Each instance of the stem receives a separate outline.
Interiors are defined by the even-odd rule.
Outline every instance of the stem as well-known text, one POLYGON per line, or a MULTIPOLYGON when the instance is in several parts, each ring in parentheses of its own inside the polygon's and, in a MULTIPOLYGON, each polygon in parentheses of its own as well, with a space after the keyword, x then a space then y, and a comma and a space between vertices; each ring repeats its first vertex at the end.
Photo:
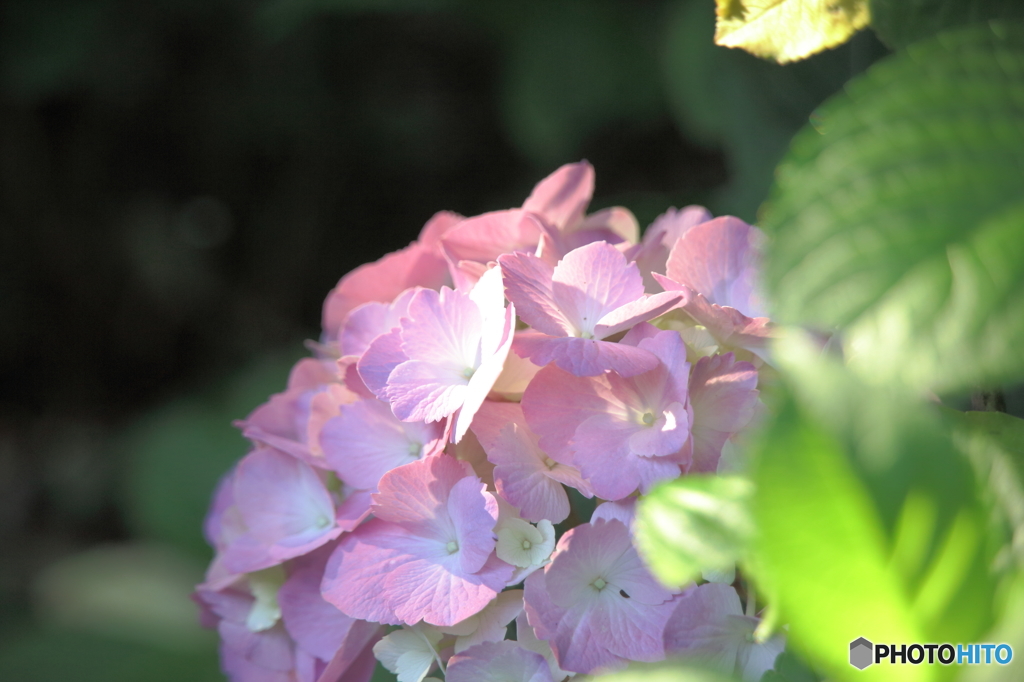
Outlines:
POLYGON ((747 598, 745 607, 745 615, 749 617, 756 617, 756 594, 754 586, 749 582, 747 585, 747 598))

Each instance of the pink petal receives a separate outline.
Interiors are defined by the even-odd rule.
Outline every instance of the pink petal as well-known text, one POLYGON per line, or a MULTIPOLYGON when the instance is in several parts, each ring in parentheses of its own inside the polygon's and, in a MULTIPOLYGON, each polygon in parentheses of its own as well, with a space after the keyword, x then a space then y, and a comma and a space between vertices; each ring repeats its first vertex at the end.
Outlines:
POLYGON ((435 247, 415 242, 405 248, 387 255, 375 262, 357 267, 342 278, 336 288, 330 292, 324 304, 323 317, 323 328, 328 339, 336 339, 350 311, 361 304, 373 301, 385 303, 390 303, 403 291, 411 287, 418 286, 434 289, 450 283, 447 263, 435 247))
POLYGON ((574 250, 567 254, 554 269, 552 284, 553 299, 559 308, 577 331, 593 333, 595 327, 607 313, 644 296, 643 283, 635 264, 628 264, 621 252, 606 242, 595 242, 574 250))
POLYGON ((424 245, 436 249, 440 249, 440 241, 448 232, 466 218, 456 213, 448 211, 441 211, 434 214, 427 222, 421 230, 417 241, 424 245))
POLYGON ((698 224, 711 220, 712 216, 705 208, 698 206, 689 206, 681 210, 670 209, 655 220, 644 233, 642 243, 626 254, 628 258, 635 261, 644 280, 645 290, 651 293, 657 292, 659 288, 651 273, 665 274, 670 249, 689 229, 698 224))
POLYGON ((586 160, 576 163, 564 165, 538 183, 524 203, 522 209, 542 216, 547 223, 558 230, 570 228, 581 222, 592 195, 594 186, 594 169, 586 160))
POLYGON ((601 521, 592 524, 584 524, 568 531, 559 542, 554 558, 543 574, 543 580, 538 580, 536 572, 526 582, 526 607, 531 624, 538 628, 538 634, 549 639, 562 668, 588 673, 598 666, 616 662, 620 658, 648 661, 660 660, 664 655, 661 635, 666 621, 673 609, 672 594, 659 585, 644 567, 631 543, 628 529, 617 520, 601 521), (598 577, 606 584, 601 588, 594 583, 598 577))
POLYGON ((459 443, 448 446, 445 451, 453 456, 458 460, 470 464, 474 473, 490 489, 494 489, 494 480, 493 475, 494 465, 488 459, 485 451, 474 434, 471 430, 459 443))
POLYGON ((755 317, 761 315, 761 301, 755 290, 758 263, 757 244, 764 239, 760 231, 731 216, 724 216, 694 226, 674 244, 667 263, 667 277, 703 295, 710 303, 734 308, 747 315, 755 317))
POLYGON ((567 464, 572 464, 572 440, 579 425, 590 416, 606 414, 611 409, 608 405, 617 405, 618 413, 627 418, 629 405, 622 401, 610 383, 608 375, 594 379, 575 376, 556 367, 547 366, 539 372, 524 394, 521 405, 530 430, 539 436, 539 447, 554 459, 567 464))
POLYGON ((633 433, 628 440, 630 451, 635 454, 646 457, 663 457, 672 455, 680 451, 690 437, 690 418, 687 408, 679 402, 674 402, 667 406, 661 413, 655 415, 656 419, 649 427, 633 433))
POLYGON ((743 616, 740 601, 735 589, 730 586, 716 583, 707 583, 690 589, 679 598, 674 611, 666 625, 664 639, 667 652, 676 655, 684 653, 697 656, 713 664, 718 669, 730 674, 734 670, 740 642, 728 626, 729 617, 743 616))
POLYGON ((527 253, 515 253, 503 255, 497 259, 501 267, 507 298, 515 304, 521 319, 535 329, 550 336, 572 336, 575 332, 573 325, 562 312, 553 298, 552 287, 553 267, 537 257, 527 253))
POLYGON ((580 227, 574 231, 574 235, 591 232, 607 235, 591 241, 603 240, 615 244, 621 241, 630 244, 635 244, 639 238, 639 225, 633 213, 624 207, 610 207, 596 212, 586 217, 580 227))
POLYGON ((604 341, 572 337, 553 337, 531 332, 520 332, 515 335, 512 350, 522 357, 528 358, 535 364, 542 366, 552 363, 575 376, 597 376, 609 370, 615 371, 622 376, 632 376, 657 367, 657 358, 642 349, 604 341))
POLYGON ((217 627, 222 640, 222 665, 230 676, 243 670, 246 677, 235 677, 239 679, 270 680, 288 682, 291 678, 290 672, 294 666, 294 644, 280 623, 265 631, 253 633, 243 624, 223 620, 217 627))
POLYGON ((470 378, 482 360, 480 344, 483 325, 481 310, 466 294, 445 288, 441 293, 425 290, 415 296, 409 305, 409 317, 402 321, 402 350, 409 360, 397 366, 388 378, 387 396, 396 415, 401 419, 411 421, 437 421, 454 413, 464 403, 470 378))
POLYGON ((471 466, 446 455, 438 455, 410 463, 390 471, 383 476, 378 484, 379 492, 373 495, 374 503, 373 513, 378 518, 395 523, 418 523, 435 519, 438 508, 447 508, 450 491, 459 481, 468 477, 474 479, 471 466))
POLYGON ((541 367, 533 363, 528 359, 522 358, 515 353, 510 353, 506 356, 503 370, 492 387, 490 397, 494 399, 504 399, 516 401, 520 400, 523 393, 541 367))
POLYGON ((253 451, 238 463, 234 479, 234 499, 245 523, 254 539, 268 548, 270 555, 280 561, 307 553, 339 535, 342 530, 335 525, 335 508, 330 496, 319 477, 310 466, 288 455, 271 449, 253 451))
POLYGON ((408 317, 402 323, 402 350, 410 360, 458 366, 460 373, 463 368, 475 368, 478 362, 479 342, 482 332, 483 321, 480 308, 467 294, 445 288, 440 293, 421 289, 409 304, 408 317))
POLYGON ((477 367, 469 381, 462 405, 457 416, 452 437, 453 442, 459 442, 469 429, 475 415, 503 371, 508 354, 514 340, 513 333, 515 321, 515 307, 511 303, 505 311, 504 334, 499 345, 492 354, 485 354, 483 362, 477 367))
POLYGON ((367 388, 380 398, 385 399, 387 391, 387 382, 390 375, 398 365, 408 360, 401 348, 401 328, 396 328, 387 333, 376 337, 359 360, 357 366, 359 375, 367 388))
POLYGON ((300 561, 278 592, 278 599, 285 628, 298 645, 307 652, 324 661, 330 661, 344 641, 356 621, 342 613, 323 599, 320 593, 320 584, 330 552, 321 550, 300 561))
POLYGON ((602 632, 594 632, 594 620, 589 612, 572 611, 556 606, 551 600, 551 595, 545 581, 546 573, 538 570, 525 580, 525 607, 529 623, 533 626, 538 637, 548 640, 560 667, 565 670, 585 674, 595 670, 612 670, 624 667, 629 661, 612 653, 601 644, 602 632))
POLYGON ((758 403, 757 372, 752 364, 745 362, 736 362, 733 353, 702 358, 695 366, 690 381, 690 393, 694 416, 693 438, 694 444, 693 463, 690 470, 694 472, 712 472, 716 470, 723 446, 730 436, 746 427, 751 421, 758 403))
POLYGON ((329 363, 315 358, 303 358, 296 363, 290 372, 287 385, 287 389, 314 389, 326 384, 338 382, 338 373, 329 363))
POLYGON ((594 334, 596 338, 605 338, 626 330, 637 324, 657 317, 685 302, 685 295, 680 292, 664 292, 639 299, 615 309, 604 316, 594 328, 594 334))
MULTIPOLYGON (((535 522, 545 519, 557 524, 566 518, 570 510, 567 494, 560 483, 549 475, 551 471, 545 461, 547 457, 537 446, 536 437, 531 435, 528 430, 513 423, 505 426, 489 453, 489 458, 496 463, 495 472, 495 484, 500 495, 518 509, 522 518, 535 522)), ((566 466, 553 463, 553 468, 566 466)))
POLYGON ((372 502, 371 492, 367 490, 355 490, 348 494, 343 501, 338 504, 336 514, 336 524, 342 531, 352 531, 369 516, 372 502))
POLYGON ((552 682, 551 674, 546 660, 541 655, 523 648, 514 642, 508 641, 481 643, 453 657, 449 662, 445 678, 447 682, 552 682))
POLYGON ((499 402, 488 400, 482 404, 475 417, 471 428, 478 438, 485 451, 489 452, 497 441, 503 428, 510 422, 525 426, 526 421, 521 404, 512 402, 499 402))
POLYGON ((604 646, 614 654, 630 660, 648 662, 659 661, 665 659, 665 653, 662 635, 665 625, 673 610, 674 603, 670 600, 660 604, 649 605, 641 603, 625 588, 619 588, 631 596, 627 599, 621 597, 621 592, 617 594, 606 591, 605 608, 595 613, 594 624, 596 631, 602 633, 604 646))
MULTIPOLYGON (((464 220, 457 226, 446 234, 441 243, 449 262, 456 266, 463 262, 475 263, 479 265, 485 265, 496 260, 500 255, 517 251, 535 251, 543 229, 537 217, 526 211, 517 209, 487 213, 464 220)), ((460 288, 471 282, 461 282, 460 288)))
POLYGON ((459 654, 476 645, 485 642, 499 642, 505 639, 508 624, 523 611, 523 590, 509 590, 501 593, 482 611, 476 615, 476 628, 468 634, 459 637, 455 646, 455 653, 459 654))
POLYGON ((663 331, 652 324, 645 322, 641 322, 633 327, 620 339, 619 343, 624 345, 637 346, 645 339, 652 338, 663 331))
POLYGON ((321 584, 321 592, 324 599, 352 618, 388 624, 397 624, 401 622, 386 596, 385 580, 391 571, 403 561, 403 552, 396 548, 402 545, 408 535, 401 528, 379 519, 370 519, 353 532, 344 536, 328 561, 321 584))
POLYGON ((355 622, 341 646, 320 675, 316 682, 369 682, 377 665, 372 648, 385 632, 379 624, 360 620, 355 622))
POLYGON ((324 425, 333 418, 339 415, 341 406, 360 399, 343 385, 337 383, 327 385, 324 389, 314 394, 309 403, 309 418, 305 425, 304 439, 310 456, 302 458, 313 465, 322 468, 326 466, 320 444, 320 434, 324 425))
POLYGON ((312 457, 306 440, 311 401, 318 387, 310 389, 304 387, 290 388, 282 393, 272 395, 267 402, 253 410, 244 420, 235 424, 241 428, 245 437, 253 441, 273 447, 305 460, 309 461, 312 457))
POLYGON ((358 373, 358 362, 362 357, 353 355, 340 357, 336 362, 338 372, 342 377, 345 388, 353 394, 354 399, 346 402, 345 404, 349 404, 358 400, 375 397, 374 393, 370 391, 358 373))
POLYGON ((473 574, 460 575, 449 571, 446 567, 431 560, 416 559, 402 563, 389 572, 385 580, 385 587, 399 619, 410 625, 422 620, 435 626, 451 626, 479 612, 503 589, 513 570, 512 566, 503 562, 492 554, 480 571, 473 574))
POLYGON ((495 548, 496 537, 493 530, 498 517, 498 507, 495 498, 486 491, 486 486, 475 476, 461 479, 452 488, 448 499, 447 510, 455 528, 455 540, 458 546, 459 566, 463 573, 475 573, 481 569, 495 548))
POLYGON ((386 394, 391 403, 394 414, 403 420, 416 421, 437 422, 455 413, 465 402, 468 391, 468 380, 462 375, 463 367, 452 364, 441 365, 422 361, 406 361, 396 367, 390 375, 386 394))
POLYGON ((357 489, 376 490, 378 481, 387 471, 416 460, 425 454, 436 449, 443 435, 443 425, 401 421, 393 413, 388 405, 375 399, 371 399, 340 407, 340 414, 325 425, 320 436, 325 459, 342 480, 357 489))
POLYGON ((658 481, 676 478, 681 474, 681 463, 672 457, 644 457, 631 452, 629 444, 630 437, 637 432, 627 424, 601 415, 596 415, 584 421, 576 430, 573 445, 575 453, 574 462, 597 496, 604 499, 617 500, 628 496, 638 489, 645 493, 658 481))
POLYGON ((421 288, 414 287, 404 291, 390 304, 375 302, 366 303, 354 309, 349 313, 340 335, 340 349, 343 355, 361 355, 378 335, 388 332, 399 325, 400 318, 407 314, 409 302, 421 288))
POLYGON ((596 508, 591 517, 592 524, 601 519, 608 521, 615 519, 624 524, 627 528, 631 528, 635 515, 635 506, 638 498, 634 497, 629 497, 624 499, 616 501, 609 501, 599 504, 596 508))
POLYGON ((750 318, 734 308, 709 303, 701 294, 691 294, 683 309, 698 323, 706 327, 713 337, 725 346, 748 349, 759 355, 764 355, 768 339, 772 337, 774 332, 767 317, 750 318))

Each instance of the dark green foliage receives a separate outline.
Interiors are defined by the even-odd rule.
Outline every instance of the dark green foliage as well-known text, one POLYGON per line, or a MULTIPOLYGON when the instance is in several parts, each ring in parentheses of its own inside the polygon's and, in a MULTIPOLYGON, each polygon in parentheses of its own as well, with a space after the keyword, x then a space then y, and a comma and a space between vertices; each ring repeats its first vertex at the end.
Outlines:
POLYGON ((884 42, 894 48, 902 48, 918 40, 929 37, 943 30, 974 23, 979 23, 994 20, 1019 19, 1024 18, 1024 4, 1016 0, 871 0, 871 26, 884 42))

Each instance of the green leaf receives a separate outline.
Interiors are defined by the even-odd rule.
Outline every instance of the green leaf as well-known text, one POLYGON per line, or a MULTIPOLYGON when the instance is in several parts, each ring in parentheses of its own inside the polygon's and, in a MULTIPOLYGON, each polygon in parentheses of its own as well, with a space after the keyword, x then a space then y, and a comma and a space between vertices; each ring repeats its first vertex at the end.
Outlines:
POLYGON ((1024 576, 1018 574, 999 597, 1004 607, 1003 617, 990 633, 983 637, 982 641, 1010 644, 1015 654, 1008 665, 997 665, 969 666, 958 682, 1018 682, 1024 678, 1024 659, 1017 652, 1024 650, 1024 576))
POLYGON ((769 671, 762 677, 761 682, 818 682, 821 678, 808 668, 806 664, 790 649, 785 649, 776 659, 773 669, 769 671))
POLYGON ((736 476, 693 475, 658 485, 638 503, 635 530, 637 546, 656 577, 667 585, 677 588, 699 577, 703 570, 724 570, 732 568, 743 555, 753 532, 753 524, 747 507, 753 486, 747 479, 736 476))
POLYGON ((954 442, 970 459, 990 505, 995 513, 994 523, 1012 538, 999 563, 1000 567, 1007 567, 1012 559, 1018 567, 1024 567, 1024 420, 1001 412, 962 412, 943 408, 942 415, 951 428, 954 442))
POLYGON ((803 59, 818 52, 844 43, 857 31, 867 26, 870 19, 868 0, 717 0, 716 44, 727 47, 740 47, 760 57, 784 63, 803 59))
POLYGON ((989 572, 992 557, 983 507, 977 497, 972 471, 930 409, 896 390, 871 388, 856 380, 838 364, 821 357, 813 346, 791 341, 778 346, 778 359, 790 382, 776 414, 761 436, 756 454, 754 512, 758 530, 755 552, 758 576, 770 586, 794 647, 829 675, 839 679, 942 679, 952 671, 937 666, 875 667, 863 672, 848 666, 848 643, 861 636, 875 642, 975 641, 991 625, 995 584, 989 572))
POLYGON ((823 107, 813 128, 806 128, 794 141, 787 159, 778 169, 776 185, 761 222, 772 237, 765 272, 778 321, 840 328, 851 364, 876 382, 900 378, 914 387, 940 391, 1024 377, 1024 195, 1021 191, 1024 150, 1024 26, 995 24, 940 36, 882 62, 823 107))
POLYGON ((996 19, 1015 19, 1024 18, 1024 4, 1017 0, 871 0, 870 5, 872 28, 885 43, 895 48, 900 48, 949 28, 996 19))

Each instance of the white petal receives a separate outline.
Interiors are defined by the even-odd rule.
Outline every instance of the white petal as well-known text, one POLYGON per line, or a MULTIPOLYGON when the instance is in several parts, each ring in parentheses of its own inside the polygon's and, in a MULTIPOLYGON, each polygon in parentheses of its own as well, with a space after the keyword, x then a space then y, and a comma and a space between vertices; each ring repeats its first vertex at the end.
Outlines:
POLYGON ((275 566, 248 575, 249 586, 255 600, 247 617, 246 626, 251 632, 259 632, 272 628, 281 616, 281 610, 277 600, 278 591, 285 581, 286 577, 283 567, 275 566))
POLYGON ((393 632, 382 638, 373 648, 375 656, 387 670, 398 675, 399 682, 422 682, 436 659, 436 648, 443 635, 439 630, 428 625, 420 624, 409 628, 407 627, 393 632))

